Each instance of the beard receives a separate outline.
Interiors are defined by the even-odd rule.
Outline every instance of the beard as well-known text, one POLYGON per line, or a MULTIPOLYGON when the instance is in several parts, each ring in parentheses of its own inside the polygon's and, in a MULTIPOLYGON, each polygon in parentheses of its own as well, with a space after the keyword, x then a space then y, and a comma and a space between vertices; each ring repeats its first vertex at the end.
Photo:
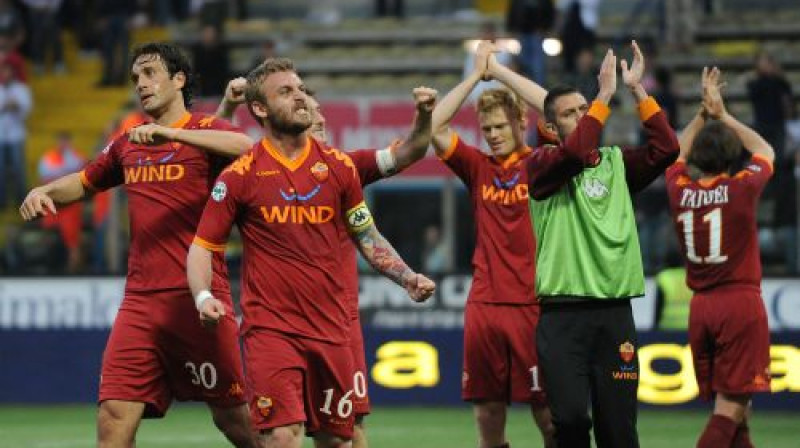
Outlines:
POLYGON ((282 134, 299 135, 306 131, 311 126, 312 122, 310 112, 306 119, 299 118, 295 116, 294 109, 287 113, 284 111, 274 110, 268 107, 267 121, 272 129, 277 132, 282 134))

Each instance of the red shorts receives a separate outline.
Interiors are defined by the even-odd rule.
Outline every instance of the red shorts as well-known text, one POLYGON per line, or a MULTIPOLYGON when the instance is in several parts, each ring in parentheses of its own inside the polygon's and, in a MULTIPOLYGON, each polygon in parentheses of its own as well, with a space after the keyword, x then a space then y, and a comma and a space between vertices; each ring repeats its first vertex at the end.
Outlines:
POLYGON ((546 406, 546 397, 543 390, 535 343, 536 331, 540 313, 539 305, 519 305, 476 303, 468 302, 465 311, 464 338, 464 356, 462 380, 462 399, 472 401, 496 401, 530 403, 537 406, 546 406))
POLYGON ((371 410, 367 386, 367 370, 362 331, 359 318, 357 317, 351 321, 350 345, 353 361, 354 370, 353 377, 353 392, 354 411, 356 417, 369 414, 371 410))
POLYGON ((770 388, 770 377, 769 373, 770 353, 768 320, 759 289, 753 287, 727 286, 694 295, 691 302, 689 321, 689 337, 695 371, 701 397, 706 400, 710 400, 716 392, 731 394, 747 394, 755 392, 768 392, 770 388))
POLYGON ((354 420, 353 391, 353 365, 350 345, 333 344, 262 329, 254 329, 244 336, 244 355, 248 373, 247 379, 251 418, 254 426, 258 431, 305 422, 307 433, 323 432, 347 439, 352 438, 354 420))
POLYGON ((114 322, 103 357, 99 401, 114 400, 146 402, 145 417, 163 417, 174 398, 181 401, 202 401, 217 407, 231 407, 246 403, 243 389, 244 381, 238 339, 238 326, 232 310, 230 297, 218 297, 228 304, 228 313, 215 329, 207 329, 202 326, 191 294, 187 291, 158 292, 147 296, 129 294, 125 298, 114 322))

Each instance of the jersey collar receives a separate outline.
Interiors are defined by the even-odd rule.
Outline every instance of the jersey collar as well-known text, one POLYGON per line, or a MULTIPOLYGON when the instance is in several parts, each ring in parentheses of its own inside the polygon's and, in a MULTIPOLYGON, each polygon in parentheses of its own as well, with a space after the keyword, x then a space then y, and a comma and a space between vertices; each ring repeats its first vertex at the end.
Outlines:
POLYGON ((306 136, 306 144, 299 154, 295 159, 291 160, 286 157, 272 145, 268 138, 264 137, 262 140, 261 145, 272 158, 291 171, 296 171, 305 161, 310 153, 311 145, 311 139, 306 136))
POLYGON ((521 149, 513 152, 505 159, 500 159, 495 157, 496 161, 505 169, 507 169, 532 152, 532 150, 529 146, 525 146, 521 149))

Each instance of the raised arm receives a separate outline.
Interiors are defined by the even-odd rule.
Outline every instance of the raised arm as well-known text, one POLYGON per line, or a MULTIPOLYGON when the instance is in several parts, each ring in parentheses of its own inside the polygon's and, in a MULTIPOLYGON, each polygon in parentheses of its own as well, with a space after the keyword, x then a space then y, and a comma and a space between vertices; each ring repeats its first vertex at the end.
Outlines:
POLYGON ((443 156, 449 147, 452 139, 451 121, 471 92, 485 74, 489 56, 495 50, 493 45, 481 43, 476 53, 475 69, 466 78, 443 97, 433 111, 432 118, 432 140, 437 156, 443 156))
POLYGON ((702 129, 706 122, 704 109, 700 108, 692 119, 681 132, 679 136, 679 141, 680 151, 678 159, 684 162, 688 159, 694 139, 699 131, 702 129))
POLYGON ((432 117, 437 95, 437 91, 433 89, 422 86, 413 89, 413 94, 416 110, 411 131, 404 141, 398 145, 389 148, 394 159, 394 172, 398 172, 403 170, 412 164, 424 157, 431 140, 432 117))
POLYGON ((29 221, 41 216, 57 213, 56 205, 63 205, 71 203, 81 199, 86 195, 86 190, 80 178, 80 173, 73 173, 55 180, 45 185, 34 188, 30 191, 20 207, 20 214, 24 220, 29 221))
POLYGON ((210 153, 234 159, 253 146, 254 142, 249 136, 243 133, 223 130, 170 128, 153 123, 149 123, 131 129, 129 133, 129 140, 134 143, 158 145, 168 141, 172 141, 191 145, 207 151, 210 153))
POLYGON ((715 67, 709 72, 704 68, 703 91, 703 106, 710 117, 718 119, 735 133, 741 141, 744 148, 752 154, 762 156, 771 163, 774 161, 774 150, 771 145, 756 132, 752 129, 739 121, 726 110, 721 93, 722 84, 720 81, 721 72, 715 67))
POLYGON ((416 302, 422 302, 428 299, 435 291, 435 283, 423 275, 415 272, 409 268, 391 245, 379 232, 374 224, 370 225, 353 235, 354 240, 361 253, 374 269, 399 285, 405 288, 412 300, 416 302))
POLYGON ((233 119, 234 112, 238 106, 244 103, 245 99, 245 95, 246 79, 242 77, 237 77, 228 82, 223 98, 218 107, 214 115, 229 121, 233 119))
POLYGON ((544 102, 548 92, 541 86, 531 80, 520 75, 497 61, 495 56, 492 52, 489 56, 487 67, 487 73, 505 85, 517 94, 541 115, 544 113, 544 102))
POLYGON ((639 116, 644 125, 647 136, 647 144, 642 148, 629 148, 623 151, 623 156, 626 169, 626 180, 630 191, 636 192, 644 188, 664 172, 666 168, 674 162, 678 155, 680 147, 674 131, 670 126, 664 113, 654 99, 648 95, 641 82, 645 67, 643 55, 636 42, 632 40, 633 61, 629 68, 627 61, 623 59, 620 63, 622 71, 623 81, 638 103, 639 116))
POLYGON ((682 131, 679 137, 680 152, 679 159, 684 162, 688 160, 693 142, 697 134, 703 127, 709 114, 709 107, 713 115, 718 117, 724 109, 724 105, 721 96, 712 100, 708 98, 710 83, 714 83, 716 85, 719 81, 719 70, 715 67, 711 70, 704 66, 701 76, 701 83, 702 97, 701 106, 693 118, 682 131))

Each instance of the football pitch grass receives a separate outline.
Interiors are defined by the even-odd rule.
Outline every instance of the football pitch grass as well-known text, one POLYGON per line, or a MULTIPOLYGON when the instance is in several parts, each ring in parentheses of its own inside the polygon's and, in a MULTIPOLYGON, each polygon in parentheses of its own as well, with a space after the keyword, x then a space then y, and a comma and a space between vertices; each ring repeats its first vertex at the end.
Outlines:
MULTIPOLYGON (((433 408, 411 407, 398 408, 378 407, 367 421, 370 445, 375 448, 468 448, 477 446, 470 408, 433 408)), ((18 406, 0 405, 0 446, 20 448, 83 448, 95 446, 95 407, 90 405, 46 406, 18 406)), ((229 446, 213 426, 208 411, 201 405, 177 405, 172 408, 166 419, 145 421, 141 426, 137 440, 138 447, 176 447, 207 448, 229 446)), ((641 448, 674 448, 693 447, 707 417, 704 411, 675 411, 641 410, 639 422, 641 448)), ((756 413, 751 423, 751 432, 755 446, 770 448, 800 448, 800 413, 779 413, 762 411, 756 413)), ((514 447, 541 447, 541 442, 528 412, 522 408, 514 408, 509 415, 507 434, 514 447)), ((307 439, 304 447, 312 447, 311 441, 307 439)))

